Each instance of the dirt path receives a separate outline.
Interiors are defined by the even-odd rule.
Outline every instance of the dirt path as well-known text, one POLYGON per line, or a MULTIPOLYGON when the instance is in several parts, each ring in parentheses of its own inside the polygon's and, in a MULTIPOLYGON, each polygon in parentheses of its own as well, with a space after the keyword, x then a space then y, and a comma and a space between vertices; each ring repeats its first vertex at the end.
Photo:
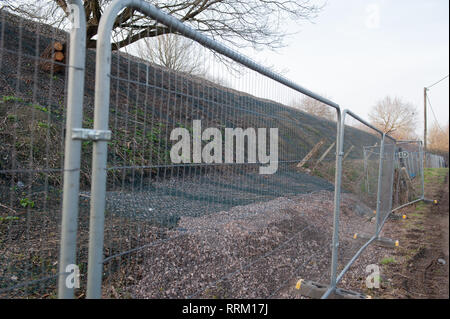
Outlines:
POLYGON ((396 225, 393 230, 399 235, 400 242, 402 247, 393 254, 394 262, 384 265, 382 271, 382 289, 376 293, 376 298, 413 298, 418 299, 449 298, 449 178, 447 170, 446 175, 431 178, 426 197, 438 201, 438 205, 420 203, 409 207, 400 213, 407 215, 407 220, 396 225))
POLYGON ((429 290, 430 294, 430 298, 436 297, 441 298, 449 298, 449 177, 447 174, 445 186, 440 194, 439 204, 432 209, 428 219, 431 225, 435 225, 437 241, 433 254, 435 258, 427 262, 428 264, 424 270, 425 276, 425 285, 429 290), (445 260, 445 265, 441 265, 442 260, 445 260))

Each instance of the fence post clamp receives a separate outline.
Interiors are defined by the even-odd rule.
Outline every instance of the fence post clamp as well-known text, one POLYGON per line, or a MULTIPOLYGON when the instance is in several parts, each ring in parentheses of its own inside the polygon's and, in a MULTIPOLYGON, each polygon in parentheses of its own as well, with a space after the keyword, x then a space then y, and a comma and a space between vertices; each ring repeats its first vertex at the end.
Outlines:
POLYGON ((110 141, 111 139, 111 134, 112 134, 110 130, 98 130, 90 129, 78 128, 76 129, 72 129, 72 139, 77 140, 83 140, 104 141, 110 141))

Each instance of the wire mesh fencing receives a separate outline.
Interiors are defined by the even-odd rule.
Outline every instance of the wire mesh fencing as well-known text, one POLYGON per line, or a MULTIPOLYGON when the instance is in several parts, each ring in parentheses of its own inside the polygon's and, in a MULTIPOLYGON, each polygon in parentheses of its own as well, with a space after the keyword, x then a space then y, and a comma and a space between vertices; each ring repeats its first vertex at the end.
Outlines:
POLYGON ((364 146, 363 152, 364 160, 364 191, 371 196, 375 196, 378 192, 378 173, 379 169, 380 147, 379 142, 377 142, 372 146, 364 146))
MULTIPOLYGON (((119 298, 289 298, 293 296, 295 283, 300 278, 327 284, 334 289, 361 253, 379 233, 392 208, 423 198, 423 151, 419 142, 396 142, 349 111, 341 112, 339 106, 193 30, 144 1, 119 0, 111 3, 102 18, 97 51, 85 50, 84 25, 68 33, 0 11, 0 67, 1 71, 0 132, 0 297, 55 297, 58 277, 58 297, 119 298), (172 37, 195 49, 188 59, 197 63, 189 72, 160 66, 137 57, 135 53, 110 52, 112 22, 127 5, 147 15, 169 30, 172 37), (297 108, 306 98, 315 100, 328 118, 310 115, 297 108), (80 273, 80 287, 67 286, 69 265, 75 265, 80 273), (70 49, 78 48, 76 55, 69 56, 70 49), (410 182, 406 196, 403 189, 410 182)), ((430 166, 443 165, 442 159, 428 154, 430 166)), ((78 20, 85 21, 82 8, 78 20)))
POLYGON ((376 234, 379 235, 385 223, 393 208, 393 194, 395 170, 395 160, 397 155, 396 150, 397 142, 389 136, 383 135, 383 140, 380 170, 381 170, 379 180, 377 216, 377 223, 376 234))
POLYGON ((68 34, 57 29, 31 22, 2 10, 0 10, 0 181, 0 298, 55 296, 55 288, 58 271, 58 263, 61 213, 61 204, 66 104, 66 78, 68 67, 68 34))
POLYGON ((382 133, 373 128, 350 111, 344 110, 342 124, 344 130, 342 155, 343 159, 342 163, 341 194, 339 221, 338 262, 334 270, 337 284, 348 276, 348 271, 358 253, 375 234, 376 228, 378 183, 379 179, 380 159, 380 154, 382 142, 382 133))
POLYGON ((193 42, 205 62, 197 74, 186 74, 159 67, 129 56, 113 55, 111 60, 110 91, 110 115, 107 126, 113 131, 108 147, 106 185, 104 250, 103 267, 104 271, 102 297, 171 298, 263 298, 280 296, 298 276, 323 281, 329 276, 330 243, 332 230, 335 153, 330 152, 322 160, 324 171, 315 166, 318 156, 336 141, 337 122, 308 115, 291 106, 296 101, 303 98, 303 94, 230 60, 226 62, 232 69, 216 62, 210 50, 193 42), (313 148, 320 142, 325 146, 312 154, 313 148))

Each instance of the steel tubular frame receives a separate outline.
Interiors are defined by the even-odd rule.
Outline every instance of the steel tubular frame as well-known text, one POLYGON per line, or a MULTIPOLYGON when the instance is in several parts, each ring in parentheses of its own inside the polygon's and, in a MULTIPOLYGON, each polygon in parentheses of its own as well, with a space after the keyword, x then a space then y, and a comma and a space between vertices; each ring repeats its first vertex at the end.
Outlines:
POLYGON ((84 88, 84 75, 86 48, 86 23, 84 7, 81 0, 69 0, 69 6, 72 10, 71 15, 73 19, 70 36, 70 49, 68 83, 67 115, 65 145, 64 168, 63 200, 61 230, 59 267, 58 290, 58 298, 63 298, 65 299, 74 297, 74 288, 69 288, 66 282, 68 274, 66 271, 67 265, 76 265, 77 220, 78 214, 81 150, 81 140, 73 139, 71 135, 72 129, 82 128, 82 120, 84 88))
MULTIPOLYGON (((385 146, 385 138, 391 139, 395 144, 395 146, 407 143, 418 143, 420 148, 419 154, 419 158, 423 158, 422 154, 423 152, 422 146, 424 142, 415 140, 413 141, 398 141, 367 123, 353 113, 347 110, 342 111, 343 122, 340 127, 344 127, 345 117, 348 114, 359 121, 381 134, 382 138, 380 149, 380 158, 378 182, 376 219, 376 233, 362 246, 345 266, 341 272, 337 275, 336 284, 342 279, 345 273, 349 270, 351 266, 369 245, 377 239, 386 221, 393 212, 418 202, 425 200, 424 191, 424 179, 423 160, 419 160, 419 170, 421 170, 421 180, 422 196, 418 199, 402 205, 392 210, 392 205, 385 217, 381 220, 380 206, 381 202, 380 197, 383 186, 382 178, 383 170, 383 161, 385 154, 384 148, 385 146)), ((326 299, 328 297, 335 291, 336 287, 331 286, 322 297, 322 299, 326 299)), ((393 187, 393 183, 390 183, 389 197, 392 202, 393 187)), ((394 166, 390 174, 394 175, 394 166)), ((333 271, 337 271, 334 268, 333 271)))
MULTIPOLYGON (((377 205, 376 214, 377 225, 376 228, 376 234, 367 241, 351 259, 339 274, 337 270, 338 260, 338 255, 339 239, 338 235, 339 229, 339 208, 337 211, 336 222, 334 226, 334 231, 335 235, 333 238, 333 260, 331 268, 331 280, 329 289, 324 294, 321 298, 324 299, 328 298, 336 289, 339 282, 351 266, 362 253, 378 236, 378 226, 380 217, 379 210, 379 200, 381 184, 382 164, 384 145, 385 134, 383 132, 364 120, 354 113, 347 109, 343 109, 340 127, 341 131, 339 135, 339 154, 343 154, 343 150, 345 135, 344 136, 345 124, 345 117, 348 115, 380 134, 381 139, 380 158, 380 164, 378 180, 377 205)), ((341 178, 339 178, 338 183, 336 186, 336 191, 339 190, 339 194, 340 196, 341 182, 341 178)), ((340 166, 340 176, 342 173, 342 160, 340 166)), ((340 155, 341 159, 342 155, 340 155)))

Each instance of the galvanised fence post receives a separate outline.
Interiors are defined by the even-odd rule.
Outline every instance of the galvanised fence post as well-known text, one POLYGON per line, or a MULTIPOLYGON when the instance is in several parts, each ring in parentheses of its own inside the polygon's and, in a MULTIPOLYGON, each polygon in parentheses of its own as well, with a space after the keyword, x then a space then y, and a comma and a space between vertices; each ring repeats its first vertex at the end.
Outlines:
POLYGON ((340 208, 341 190, 342 168, 342 164, 344 153, 343 149, 344 139, 344 127, 345 113, 338 112, 338 117, 337 121, 338 125, 337 137, 336 146, 336 161, 335 184, 334 212, 333 223, 332 253, 331 268, 331 274, 329 291, 324 294, 323 298, 326 298, 330 293, 336 289, 337 268, 338 264, 339 235, 339 222, 340 208))
POLYGON ((383 172, 384 148, 385 139, 385 135, 383 132, 380 148, 380 153, 379 168, 377 197, 376 216, 376 237, 378 237, 381 229, 380 230, 381 219, 380 208, 381 202, 380 197, 381 199, 381 193, 383 189, 382 180, 383 180, 382 176, 383 172))
POLYGON ((421 175, 421 181, 422 195, 422 199, 425 199, 424 178, 424 164, 423 157, 424 159, 423 152, 423 143, 424 142, 420 141, 419 148, 420 149, 419 154, 419 159, 421 175))
POLYGON ((85 59, 86 49, 86 23, 84 7, 81 0, 69 0, 71 12, 72 24, 70 36, 70 50, 68 82, 67 113, 67 117, 65 143, 63 197, 62 216, 60 249, 58 291, 58 298, 74 298, 74 288, 67 285, 66 281, 68 273, 66 271, 67 265, 76 265, 77 222, 78 215, 81 151, 81 140, 72 138, 72 129, 82 128, 82 121, 85 59))

